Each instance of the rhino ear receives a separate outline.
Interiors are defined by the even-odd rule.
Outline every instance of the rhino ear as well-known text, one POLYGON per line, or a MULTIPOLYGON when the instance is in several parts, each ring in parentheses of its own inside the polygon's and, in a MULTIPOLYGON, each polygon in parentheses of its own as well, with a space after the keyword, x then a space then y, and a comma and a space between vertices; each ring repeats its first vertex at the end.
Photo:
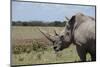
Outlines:
POLYGON ((75 18, 77 17, 74 16, 73 15, 69 21, 69 24, 72 25, 75 23, 75 18))
POLYGON ((68 22, 69 20, 69 18, 65 16, 65 17, 67 20, 68 22))

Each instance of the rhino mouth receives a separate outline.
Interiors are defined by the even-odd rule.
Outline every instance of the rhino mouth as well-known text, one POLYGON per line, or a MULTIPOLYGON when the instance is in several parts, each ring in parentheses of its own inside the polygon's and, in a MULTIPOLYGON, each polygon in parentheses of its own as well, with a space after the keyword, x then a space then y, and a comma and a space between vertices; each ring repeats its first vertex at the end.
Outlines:
POLYGON ((54 48, 55 52, 58 52, 63 50, 63 48, 58 48, 60 49, 55 48, 57 49, 54 48))
POLYGON ((55 52, 59 52, 61 50, 55 50, 55 52))

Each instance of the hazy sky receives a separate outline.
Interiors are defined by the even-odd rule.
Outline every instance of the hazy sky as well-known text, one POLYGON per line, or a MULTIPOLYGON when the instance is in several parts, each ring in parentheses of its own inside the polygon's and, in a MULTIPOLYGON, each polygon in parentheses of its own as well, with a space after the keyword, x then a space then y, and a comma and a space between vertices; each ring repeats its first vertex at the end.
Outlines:
POLYGON ((43 21, 56 21, 54 20, 60 21, 64 21, 65 20, 65 16, 69 17, 69 18, 73 15, 79 12, 83 13, 90 16, 95 17, 95 7, 91 6, 86 6, 72 5, 68 5, 54 4, 39 3, 25 2, 17 2, 13 1, 12 4, 12 20, 15 21, 30 21, 34 20, 43 21))

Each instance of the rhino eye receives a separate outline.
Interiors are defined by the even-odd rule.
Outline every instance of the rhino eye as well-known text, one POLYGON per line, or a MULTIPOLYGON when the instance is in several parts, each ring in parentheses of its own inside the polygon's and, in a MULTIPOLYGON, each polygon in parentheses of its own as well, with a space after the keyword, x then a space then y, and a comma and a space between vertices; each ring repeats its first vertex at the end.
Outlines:
POLYGON ((56 41, 52 41, 53 45, 55 42, 56 41))
POLYGON ((60 39, 63 40, 64 40, 64 36, 61 36, 60 39))
POLYGON ((70 30, 70 26, 67 26, 67 29, 70 30))
POLYGON ((66 35, 69 35, 69 32, 67 32, 66 35))

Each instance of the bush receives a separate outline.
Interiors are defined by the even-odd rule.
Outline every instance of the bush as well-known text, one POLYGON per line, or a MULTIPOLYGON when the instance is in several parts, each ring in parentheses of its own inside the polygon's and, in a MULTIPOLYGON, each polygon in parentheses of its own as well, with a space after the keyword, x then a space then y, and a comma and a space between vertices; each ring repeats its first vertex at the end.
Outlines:
POLYGON ((47 47, 44 43, 40 42, 34 42, 33 45, 33 50, 36 51, 43 51, 47 49, 47 47))
POLYGON ((16 45, 12 46, 12 53, 17 54, 25 53, 29 53, 33 50, 34 51, 43 51, 47 50, 47 44, 46 46, 44 42, 41 42, 35 41, 31 44, 33 45, 22 45, 24 44, 20 45, 16 45))
POLYGON ((12 52, 15 54, 17 54, 26 53, 24 52, 29 53, 32 51, 32 46, 28 45, 15 45, 12 47, 12 52))

